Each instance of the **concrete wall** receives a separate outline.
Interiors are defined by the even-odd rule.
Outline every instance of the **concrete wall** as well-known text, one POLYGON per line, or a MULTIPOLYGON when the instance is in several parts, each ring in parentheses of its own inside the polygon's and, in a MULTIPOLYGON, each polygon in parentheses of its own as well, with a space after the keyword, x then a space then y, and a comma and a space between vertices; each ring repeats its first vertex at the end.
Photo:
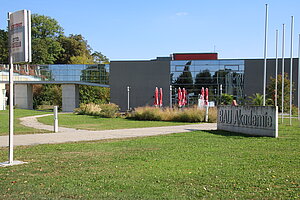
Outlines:
POLYGON ((33 109, 33 95, 32 84, 15 84, 14 88, 15 98, 14 104, 15 104, 17 108, 28 109, 33 109))
MULTIPOLYGON (((245 60, 245 77, 244 81, 245 89, 245 94, 247 97, 251 96, 256 93, 264 94, 263 93, 263 78, 264 60, 262 59, 247 59, 249 60, 245 60)), ((292 75, 293 75, 294 88, 295 90, 294 95, 293 104, 297 106, 299 105, 298 100, 298 59, 293 59, 293 71, 292 75)), ((275 78, 275 59, 268 59, 267 64, 267 81, 269 81, 271 77, 275 78)), ((290 59, 285 59, 285 70, 284 68, 285 73, 291 74, 290 73, 290 59)), ((279 59, 278 66, 278 73, 281 74, 282 72, 282 61, 283 60, 279 59)))
POLYGON ((130 86, 130 107, 135 108, 141 106, 149 105, 153 105, 154 99, 154 93, 155 87, 163 88, 163 106, 169 106, 169 96, 170 74, 170 58, 165 60, 139 61, 112 61, 110 65, 110 74, 111 102, 119 105, 122 111, 127 110, 127 86, 130 86))
POLYGON ((73 112, 74 109, 78 107, 79 107, 79 89, 78 85, 74 84, 62 84, 62 111, 67 112, 73 112))

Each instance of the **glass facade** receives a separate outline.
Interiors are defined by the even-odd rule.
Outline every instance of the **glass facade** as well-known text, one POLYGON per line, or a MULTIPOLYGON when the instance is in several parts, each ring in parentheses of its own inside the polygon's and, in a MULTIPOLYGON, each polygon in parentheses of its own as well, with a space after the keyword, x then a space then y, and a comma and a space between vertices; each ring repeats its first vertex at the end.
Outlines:
MULTIPOLYGON (((109 64, 96 64, 92 65, 14 65, 14 81, 25 81, 29 82, 33 81, 54 82, 83 82, 97 84, 105 85, 109 85, 109 64)), ((9 65, 0 65, 0 81, 5 81, 5 82, 9 80, 9 65)))
MULTIPOLYGON (((202 87, 209 88, 209 101, 214 101, 217 105, 220 98, 221 93, 233 95, 235 99, 239 101, 244 98, 244 60, 175 60, 170 62, 170 81, 173 88, 178 89, 179 87, 188 89, 189 99, 189 104, 196 104, 200 92, 202 87)), ((173 89, 173 97, 175 101, 176 94, 173 89)))

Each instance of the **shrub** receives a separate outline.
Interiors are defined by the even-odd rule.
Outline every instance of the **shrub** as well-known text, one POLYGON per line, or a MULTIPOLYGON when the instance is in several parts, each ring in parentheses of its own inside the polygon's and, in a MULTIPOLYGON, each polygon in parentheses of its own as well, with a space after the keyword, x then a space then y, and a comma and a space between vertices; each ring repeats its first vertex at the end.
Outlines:
POLYGON ((298 107, 294 105, 292 105, 292 115, 297 115, 298 113, 298 107))
POLYGON ((57 84, 51 85, 52 84, 48 84, 44 85, 34 85, 33 88, 33 106, 35 110, 39 105, 58 105, 61 109, 62 105, 62 90, 61 85, 55 85, 57 84))
POLYGON ((224 93, 223 95, 222 93, 221 99, 221 103, 220 101, 221 105, 231 105, 234 98, 233 99, 233 95, 231 95, 224 93))
POLYGON ((100 115, 101 110, 102 110, 100 106, 100 105, 92 103, 88 103, 90 104, 80 104, 80 107, 75 109, 74 108, 74 112, 75 114, 88 115, 100 115))
POLYGON ((80 104, 80 107, 73 110, 75 114, 87 115, 98 116, 108 118, 112 118, 116 117, 120 107, 115 104, 98 104, 90 103, 88 104, 80 104))
POLYGON ((110 90, 111 89, 102 87, 94 86, 80 85, 79 87, 79 91, 80 103, 88 104, 89 103, 102 104, 106 104, 109 102, 110 98, 110 90))
POLYGON ((99 115, 102 117, 109 118, 113 118, 117 117, 117 115, 119 111, 120 110, 118 105, 112 103, 110 104, 101 104, 98 106, 102 109, 101 110, 99 115))

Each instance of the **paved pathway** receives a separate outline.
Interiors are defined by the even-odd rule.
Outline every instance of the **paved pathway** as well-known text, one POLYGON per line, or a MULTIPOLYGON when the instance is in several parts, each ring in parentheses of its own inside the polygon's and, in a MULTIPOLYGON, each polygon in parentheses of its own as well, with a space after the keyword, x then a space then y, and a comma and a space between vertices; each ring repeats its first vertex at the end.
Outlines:
MULTIPOLYGON (((197 124, 177 126, 154 127, 148 128, 122 129, 114 130, 92 131, 82 130, 78 130, 71 128, 67 128, 59 127, 59 133, 37 134, 15 135, 14 138, 14 146, 23 145, 32 145, 43 144, 60 143, 82 141, 87 141, 107 139, 122 138, 127 138, 149 136, 169 134, 173 133, 188 132, 198 130, 216 130, 216 123, 211 123, 207 124, 205 123, 203 124, 197 124)), ((38 129, 43 129, 53 131, 53 126, 42 124, 37 121, 37 118, 53 114, 45 114, 47 115, 42 115, 20 118, 21 124, 38 129)), ((8 146, 8 136, 0 136, 0 147, 8 146)))

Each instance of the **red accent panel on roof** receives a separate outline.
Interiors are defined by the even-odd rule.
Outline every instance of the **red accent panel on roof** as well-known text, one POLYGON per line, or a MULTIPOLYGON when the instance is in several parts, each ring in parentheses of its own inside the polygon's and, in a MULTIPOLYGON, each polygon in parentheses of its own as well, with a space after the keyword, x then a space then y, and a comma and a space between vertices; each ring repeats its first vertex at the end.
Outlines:
POLYGON ((217 60, 218 58, 218 54, 216 53, 174 53, 173 55, 173 59, 176 60, 217 60))

